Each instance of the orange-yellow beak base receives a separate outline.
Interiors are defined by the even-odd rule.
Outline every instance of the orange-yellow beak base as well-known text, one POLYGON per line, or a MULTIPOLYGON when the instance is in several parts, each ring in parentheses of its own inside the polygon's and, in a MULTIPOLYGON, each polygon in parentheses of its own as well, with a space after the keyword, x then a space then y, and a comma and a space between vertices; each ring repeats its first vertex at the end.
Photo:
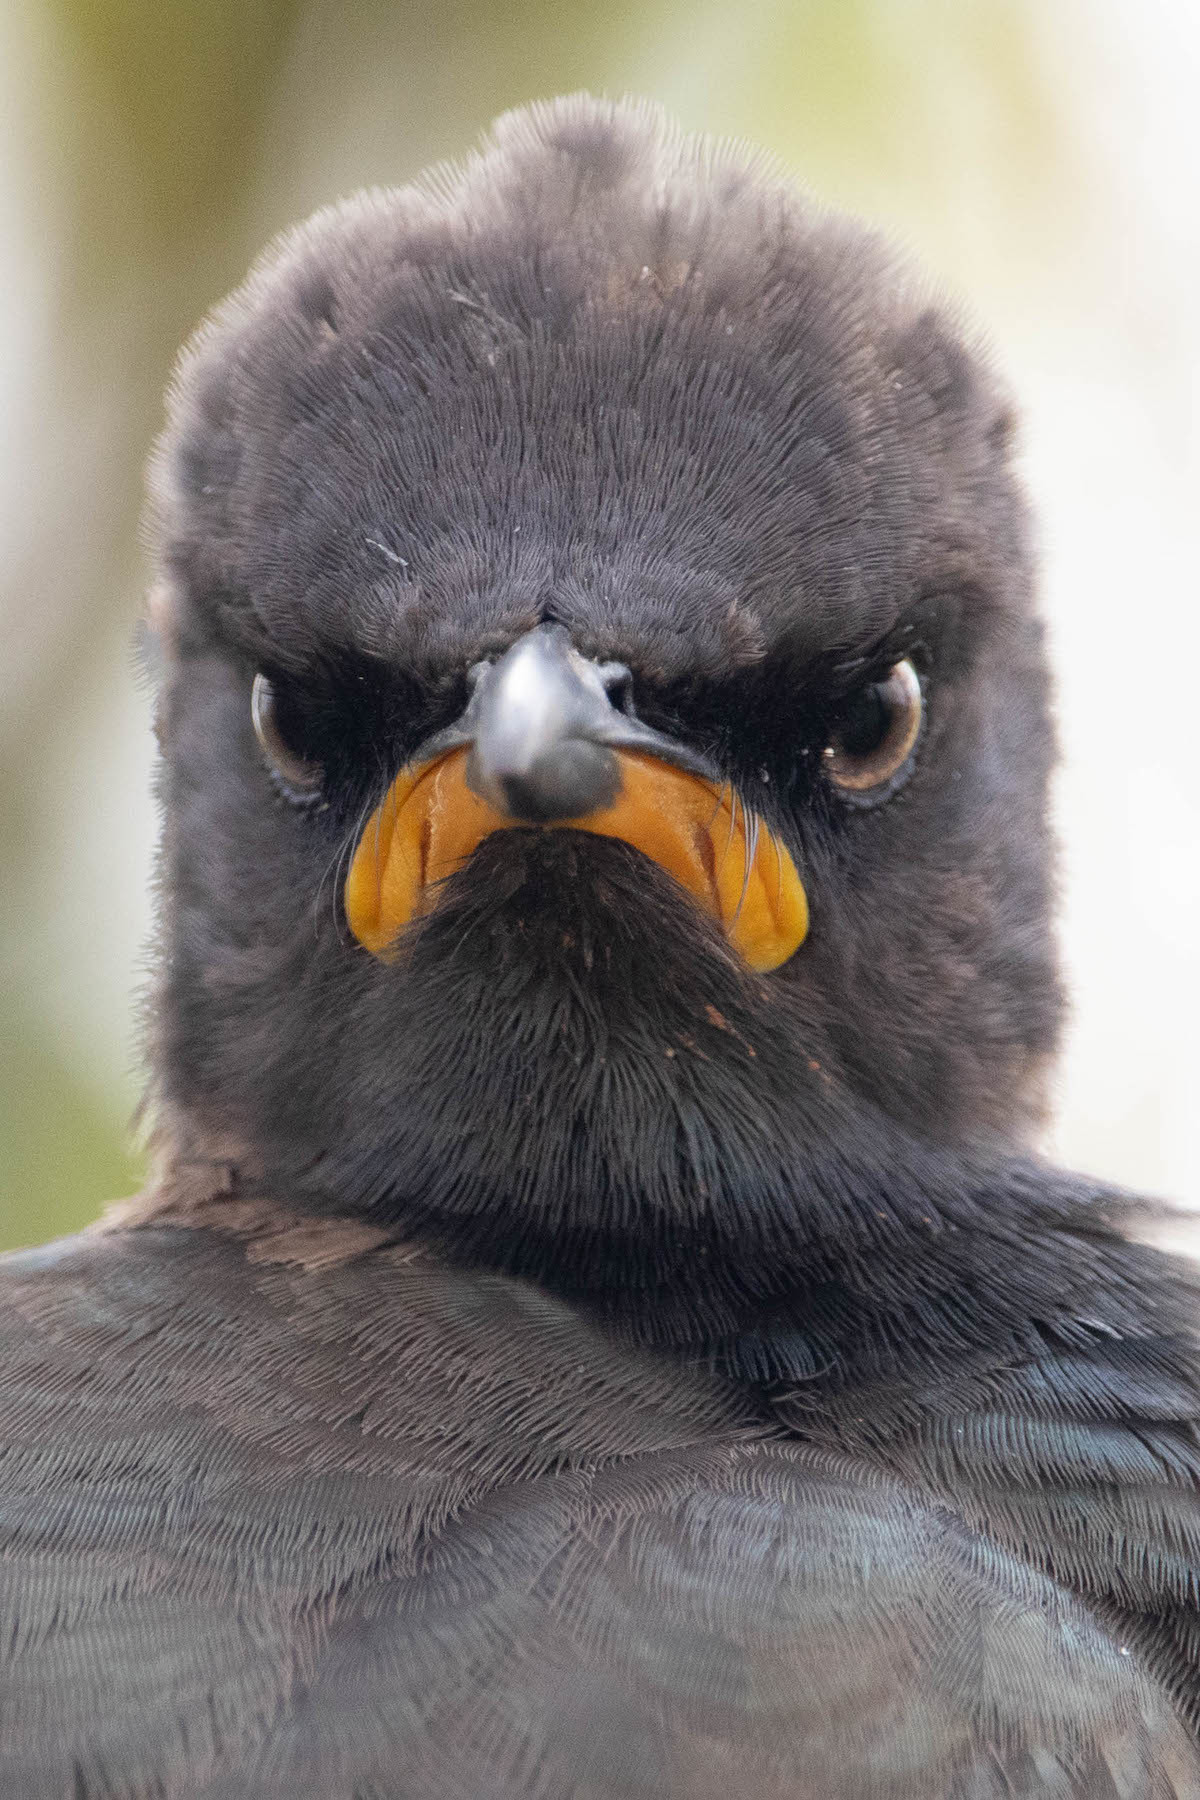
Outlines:
MULTIPOLYGON (((620 751, 621 789, 611 806, 561 823, 575 829, 624 840, 654 859, 725 929, 727 936, 752 968, 764 972, 777 968, 793 954, 808 933, 806 893, 788 851, 725 790, 644 752, 620 751)), ((456 870, 484 838, 496 831, 526 825, 492 808, 466 785, 466 749, 459 748, 425 765, 402 771, 364 831, 351 864, 344 891, 346 916, 356 938, 375 955, 385 954, 403 927, 424 907, 429 889, 456 870)))

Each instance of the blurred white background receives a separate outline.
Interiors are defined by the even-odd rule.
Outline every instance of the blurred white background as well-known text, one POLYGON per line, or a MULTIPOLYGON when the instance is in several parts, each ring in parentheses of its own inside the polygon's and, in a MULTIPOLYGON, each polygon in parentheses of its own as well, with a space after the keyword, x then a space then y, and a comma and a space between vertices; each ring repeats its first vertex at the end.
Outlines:
POLYGON ((402 181, 432 158, 461 153, 499 109, 575 86, 662 99, 688 127, 747 136, 773 149, 814 193, 889 229, 982 323, 1023 405, 1025 474, 1037 505, 1064 756, 1056 800, 1062 849, 1062 941, 1074 1003, 1052 1150, 1069 1163, 1200 1206, 1200 1147, 1194 1123, 1200 985, 1196 687, 1200 656, 1197 400, 1200 252, 1200 13, 1191 0, 633 0, 449 0, 437 9, 369 0, 7 0, 0 18, 0 1124, 0 1243, 30 1242, 81 1222, 138 1176, 123 1140, 139 1088, 135 998, 145 975, 154 833, 148 708, 129 646, 147 575, 136 544, 141 472, 175 346, 275 230, 352 187, 402 181))

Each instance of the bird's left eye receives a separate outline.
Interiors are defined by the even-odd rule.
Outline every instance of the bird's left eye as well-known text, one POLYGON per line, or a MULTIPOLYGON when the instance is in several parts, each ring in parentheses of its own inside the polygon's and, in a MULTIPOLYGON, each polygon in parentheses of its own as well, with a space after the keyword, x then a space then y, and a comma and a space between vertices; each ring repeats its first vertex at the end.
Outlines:
POLYGON ((836 714, 823 756, 826 773, 832 785, 854 803, 873 803, 888 797, 906 776, 921 728, 923 708, 920 680, 910 659, 896 663, 884 679, 868 684, 850 696, 836 714))
POLYGON ((256 738, 271 770, 287 797, 298 803, 311 802, 319 796, 323 775, 320 764, 304 758, 288 741, 280 722, 280 704, 272 683, 261 672, 255 675, 251 696, 251 719, 256 738))

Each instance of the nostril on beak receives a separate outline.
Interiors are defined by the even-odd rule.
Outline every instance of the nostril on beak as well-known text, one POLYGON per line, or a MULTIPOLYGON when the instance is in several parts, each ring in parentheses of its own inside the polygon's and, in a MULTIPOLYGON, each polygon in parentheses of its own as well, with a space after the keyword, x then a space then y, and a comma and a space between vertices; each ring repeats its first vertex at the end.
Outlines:
POLYGON ((617 662, 606 662, 598 665, 596 672, 612 707, 624 716, 632 716, 634 711, 633 702, 633 678, 631 670, 625 664, 617 662))

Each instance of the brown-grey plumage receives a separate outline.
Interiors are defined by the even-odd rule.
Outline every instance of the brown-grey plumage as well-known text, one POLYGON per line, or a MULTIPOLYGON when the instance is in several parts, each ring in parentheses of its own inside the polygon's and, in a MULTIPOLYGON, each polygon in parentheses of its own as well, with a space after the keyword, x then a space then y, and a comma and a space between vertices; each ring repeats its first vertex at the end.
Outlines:
POLYGON ((155 1027, 158 1182, 104 1232, 7 1259, 0 1274, 0 1793, 27 1796, 750 1796, 798 1800, 1097 1800, 1200 1795, 1200 1368, 1191 1277, 1127 1235, 1131 1202, 1039 1163, 1024 1147, 1057 1029, 1044 794, 1052 747, 1022 503, 1008 467, 1009 406, 958 330, 859 228, 816 214, 744 154, 678 139, 650 110, 575 100, 509 118, 465 170, 333 211, 286 242, 204 333, 182 368, 156 477, 165 809, 163 954, 155 1027), (657 861, 611 836, 526 825, 487 834, 385 956, 368 955, 348 927, 345 870, 367 819, 400 772, 477 721, 471 780, 528 822, 612 781, 607 741, 659 743, 679 767, 715 770, 803 871, 812 931, 781 968, 756 973, 657 861), (899 659, 923 692, 924 733, 874 793, 838 788, 822 750, 861 732, 899 659), (512 760, 514 670, 536 678, 537 758, 512 760), (270 699, 272 775, 250 725, 270 699), (566 719, 588 751, 556 763, 566 719))

